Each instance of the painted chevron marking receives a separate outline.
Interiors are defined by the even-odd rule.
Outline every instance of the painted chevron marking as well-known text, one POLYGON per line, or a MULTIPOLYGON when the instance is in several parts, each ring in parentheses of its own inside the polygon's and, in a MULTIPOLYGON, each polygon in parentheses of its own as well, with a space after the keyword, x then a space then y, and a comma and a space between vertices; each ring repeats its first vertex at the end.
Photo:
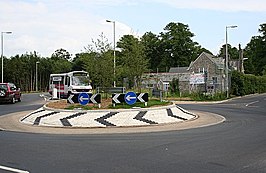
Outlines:
POLYGON ((52 115, 55 114, 60 113, 58 112, 53 112, 46 114, 36 118, 33 124, 34 125, 39 125, 41 118, 47 117, 52 115))
POLYGON ((85 112, 80 112, 75 114, 74 114, 64 118, 60 119, 61 122, 63 126, 66 126, 71 127, 72 126, 70 122, 68 120, 82 115, 87 113, 85 112))
POLYGON ((174 115, 171 109, 169 108, 168 107, 167 112, 168 116, 179 119, 184 120, 184 121, 188 119, 181 117, 174 115))
POLYGON ((192 113, 185 110, 177 105, 175 106, 184 113, 191 115, 195 117, 195 114, 192 113))
POLYGON ((117 126, 105 120, 107 119, 118 113, 119 112, 111 112, 107 114, 99 118, 98 118, 94 120, 106 126, 117 126))
POLYGON ((134 119, 150 124, 158 124, 158 123, 147 119, 143 118, 147 112, 148 111, 141 111, 132 119, 134 119))
POLYGON ((40 110, 33 112, 21 119, 21 121, 23 121, 32 115, 38 113, 45 111, 46 110, 41 109, 43 110, 40 110))

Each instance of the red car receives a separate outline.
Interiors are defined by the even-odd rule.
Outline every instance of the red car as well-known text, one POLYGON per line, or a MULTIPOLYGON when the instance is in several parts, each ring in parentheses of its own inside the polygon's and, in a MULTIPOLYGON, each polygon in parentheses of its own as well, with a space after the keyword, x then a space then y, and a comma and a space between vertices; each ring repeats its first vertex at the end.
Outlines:
POLYGON ((12 83, 0 83, 0 102, 9 102, 14 104, 17 100, 19 103, 21 100, 21 93, 20 88, 18 88, 12 83))

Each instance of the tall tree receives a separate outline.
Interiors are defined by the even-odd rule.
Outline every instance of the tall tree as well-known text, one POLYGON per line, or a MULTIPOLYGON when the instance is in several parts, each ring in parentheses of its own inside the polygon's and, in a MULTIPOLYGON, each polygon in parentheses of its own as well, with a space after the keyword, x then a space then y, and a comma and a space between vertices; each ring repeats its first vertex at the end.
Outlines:
POLYGON ((81 68, 86 70, 89 74, 91 78, 94 88, 97 87, 108 87, 112 86, 112 81, 114 80, 113 69, 113 52, 111 48, 111 44, 109 43, 107 38, 102 33, 97 40, 92 40, 93 45, 87 45, 89 46, 85 47, 86 52, 84 53, 79 54, 77 58, 74 61, 75 68, 78 68, 78 64, 84 64, 81 68))
POLYGON ((247 45, 244 52, 244 56, 248 58, 248 60, 244 62, 245 72, 257 75, 261 75, 266 74, 266 24, 261 24, 259 30, 258 30, 260 34, 259 36, 254 36, 252 37, 250 42, 247 45))
MULTIPOLYGON (((235 47, 233 47, 229 44, 227 44, 228 50, 228 55, 229 59, 239 59, 239 50, 235 47)), ((223 45, 220 49, 219 54, 216 56, 223 57, 225 58, 226 54, 225 56, 226 52, 226 45, 223 45)))
POLYGON ((145 56, 149 59, 149 66, 148 68, 152 71, 156 71, 158 67, 161 62, 162 58, 161 57, 161 52, 159 48, 160 48, 161 41, 160 41, 159 37, 151 32, 146 32, 141 38, 141 42, 144 47, 145 56))
POLYGON ((188 66, 192 60, 193 61, 197 56, 197 47, 198 43, 194 42, 191 38, 195 35, 192 33, 187 25, 180 23, 174 23, 172 22, 167 25, 164 29, 165 31, 160 34, 161 39, 162 43, 162 48, 164 51, 163 53, 164 55, 163 59, 161 63, 161 67, 167 67, 188 66))
POLYGON ((195 60, 203 51, 212 54, 210 51, 200 46, 198 43, 193 41, 194 34, 190 31, 188 26, 181 23, 177 23, 171 22, 164 28, 164 32, 161 32, 158 36, 149 31, 142 36, 141 41, 144 46, 145 53, 149 60, 149 67, 153 72, 157 71, 162 72, 168 71, 170 67, 187 66, 189 65, 191 61, 195 60))
POLYGON ((71 56, 69 52, 66 50, 62 48, 59 48, 61 49, 57 49, 52 55, 51 58, 54 59, 61 59, 70 60, 71 56))
POLYGON ((148 67, 148 60, 144 52, 144 47, 138 39, 131 35, 124 35, 119 41, 116 46, 121 49, 121 51, 118 55, 118 74, 123 78, 127 77, 129 81, 129 87, 133 87, 135 84, 135 77, 138 84, 139 80, 144 72, 147 71, 148 67))

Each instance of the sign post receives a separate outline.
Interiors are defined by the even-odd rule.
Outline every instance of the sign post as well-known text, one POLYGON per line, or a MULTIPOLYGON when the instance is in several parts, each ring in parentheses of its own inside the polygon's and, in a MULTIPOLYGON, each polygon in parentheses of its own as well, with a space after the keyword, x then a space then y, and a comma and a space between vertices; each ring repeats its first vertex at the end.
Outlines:
MULTIPOLYGON (((53 91, 55 92, 58 92, 58 97, 60 100, 60 87, 61 89, 60 82, 62 81, 62 77, 60 76, 54 76, 53 79, 53 81, 58 82, 58 90, 53 91)), ((57 99, 57 94, 53 96, 56 96, 57 99)))

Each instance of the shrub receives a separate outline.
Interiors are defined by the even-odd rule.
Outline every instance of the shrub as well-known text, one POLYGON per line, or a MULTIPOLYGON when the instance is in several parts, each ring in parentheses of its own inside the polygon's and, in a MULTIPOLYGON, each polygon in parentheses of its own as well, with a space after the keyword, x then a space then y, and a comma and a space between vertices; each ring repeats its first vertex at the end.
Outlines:
POLYGON ((235 71, 232 72, 231 84, 231 88, 230 93, 237 96, 241 96, 251 94, 258 93, 262 93, 266 92, 266 76, 257 76, 249 74, 245 74, 235 71))

